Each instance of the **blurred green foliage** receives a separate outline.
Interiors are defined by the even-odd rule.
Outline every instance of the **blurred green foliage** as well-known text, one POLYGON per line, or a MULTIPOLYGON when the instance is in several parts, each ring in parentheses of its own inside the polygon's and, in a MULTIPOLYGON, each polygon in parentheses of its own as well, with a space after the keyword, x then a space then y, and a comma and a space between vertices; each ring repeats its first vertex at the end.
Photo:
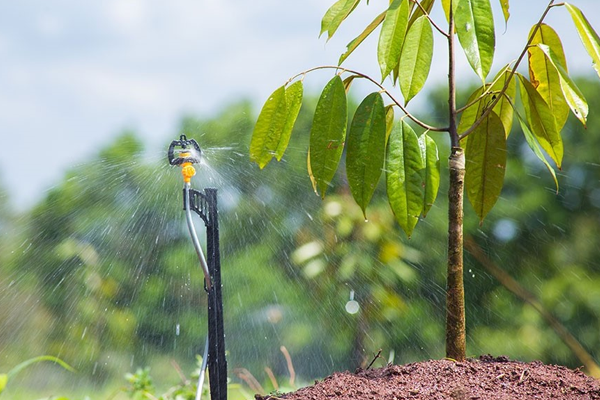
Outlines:
MULTIPOLYGON (((226 339, 231 378, 241 383, 235 372, 243 368, 253 373, 267 391, 277 389, 264 370, 268 366, 276 376, 289 376, 289 366, 279 347, 288 348, 300 383, 343 369, 370 362, 380 348, 385 359, 401 363, 444 357, 444 339, 446 199, 440 198, 411 240, 403 239, 379 186, 365 221, 361 211, 350 199, 344 175, 338 176, 325 202, 311 194, 305 167, 312 101, 303 106, 287 155, 261 172, 248 161, 248 144, 255 117, 250 103, 238 103, 209 118, 185 117, 172 139, 183 133, 201 143, 207 162, 192 182, 195 187, 218 187, 219 197, 226 339)), ((206 336, 206 301, 201 274, 184 223, 179 170, 168 166, 165 155, 144 152, 143 140, 134 132, 124 132, 109 146, 71 171, 31 210, 19 217, 9 210, 6 195, 0 195, 0 301, 0 368, 43 353, 60 357, 80 371, 75 379, 96 385, 151 364, 156 388, 177 378, 167 360, 176 359, 186 371, 192 368, 206 336)), ((600 248, 597 234, 600 230, 600 116, 591 114, 586 132, 571 120, 564 134, 567 158, 559 177, 561 188, 558 196, 545 167, 525 150, 527 145, 518 131, 511 135, 506 184, 497 205, 481 227, 471 209, 466 210, 465 230, 497 264, 540 298, 597 359, 600 355, 600 248)), ((537 313, 506 290, 466 253, 468 347, 470 355, 489 353, 525 360, 535 359, 577 367, 579 363, 537 313)), ((600 87, 587 81, 583 86, 591 109, 600 105, 600 87)), ((444 112, 443 101, 433 94, 431 119, 444 112)), ((438 143, 443 158, 448 153, 443 143, 438 143)))

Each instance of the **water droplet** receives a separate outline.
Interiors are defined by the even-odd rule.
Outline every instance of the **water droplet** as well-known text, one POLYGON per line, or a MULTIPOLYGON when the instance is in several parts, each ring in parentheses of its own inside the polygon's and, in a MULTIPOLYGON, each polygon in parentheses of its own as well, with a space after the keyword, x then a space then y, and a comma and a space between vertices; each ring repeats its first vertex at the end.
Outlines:
POLYGON ((176 324, 176 336, 179 336, 180 334, 180 324, 178 324, 180 323, 176 324))
POLYGON ((346 312, 347 312, 350 314, 355 314, 359 311, 360 307, 359 303, 355 300, 351 300, 346 303, 345 308, 346 312))

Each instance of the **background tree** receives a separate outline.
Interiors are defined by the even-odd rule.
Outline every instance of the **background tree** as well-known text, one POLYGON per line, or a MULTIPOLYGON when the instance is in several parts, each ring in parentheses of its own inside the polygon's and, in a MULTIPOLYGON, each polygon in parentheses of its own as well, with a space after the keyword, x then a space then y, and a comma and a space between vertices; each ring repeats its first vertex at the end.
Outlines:
MULTIPOLYGON (((400 226, 409 237, 420 217, 427 214, 437 195, 440 175, 437 146, 427 133, 447 132, 450 145, 448 199, 448 240, 446 330, 446 357, 461 360, 466 356, 463 249, 463 195, 465 191, 481 223, 498 200, 504 183, 506 163, 506 141, 511 131, 515 115, 534 154, 542 160, 556 181, 555 171, 546 160, 543 151, 560 170, 564 152, 561 132, 570 111, 585 125, 589 108, 581 92, 568 75, 566 61, 559 35, 543 22, 550 11, 558 7, 565 8, 570 15, 585 47, 596 66, 600 64, 600 40, 579 9, 572 4, 550 1, 538 21, 532 27, 525 47, 514 61, 502 68, 491 81, 487 81, 494 55, 495 35, 493 12, 489 0, 445 0, 441 2, 448 23, 446 31, 429 16, 435 0, 394 0, 349 44, 347 50, 340 58, 340 65, 381 24, 377 53, 382 81, 389 77, 399 86, 405 102, 398 101, 393 93, 369 75, 338 66, 321 66, 303 72, 293 77, 270 96, 263 108, 256 124, 250 150, 251 159, 263 169, 273 157, 281 161, 301 105, 302 80, 307 73, 320 69, 335 69, 338 73, 325 85, 314 114, 308 154, 308 169, 315 191, 324 197, 346 146, 346 171, 352 195, 365 214, 385 164, 387 193, 389 203, 400 226), (446 126, 431 126, 407 111, 406 105, 424 86, 432 59, 434 30, 448 43, 448 114, 446 126), (457 55, 456 35, 470 65, 481 81, 481 85, 461 107, 457 106, 455 62, 457 55), (347 112, 346 91, 357 78, 368 79, 378 90, 366 97, 356 110, 347 134, 347 112), (529 66, 527 76, 517 71, 526 56, 529 66), (394 123, 394 108, 399 108, 406 117, 394 123), (408 120, 427 131, 418 137, 408 120), (385 107, 382 94, 392 103, 385 107), (519 99, 522 109, 516 106, 519 99)), ((337 0, 327 12, 321 21, 321 32, 331 38, 341 24, 359 5, 360 0, 337 0)), ((500 6, 506 22, 509 18, 509 1, 501 1, 500 6)))

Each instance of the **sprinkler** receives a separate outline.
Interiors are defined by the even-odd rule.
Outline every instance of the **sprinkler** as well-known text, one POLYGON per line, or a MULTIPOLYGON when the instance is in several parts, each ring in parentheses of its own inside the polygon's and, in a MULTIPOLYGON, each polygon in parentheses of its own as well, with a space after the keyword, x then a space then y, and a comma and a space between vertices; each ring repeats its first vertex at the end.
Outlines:
POLYGON ((204 275, 204 288, 208 295, 208 332, 198 384, 196 400, 200 400, 206 368, 209 372, 211 400, 227 400, 227 366, 225 352, 220 264, 219 234, 217 204, 217 189, 205 187, 204 192, 191 188, 191 178, 197 173, 193 164, 200 164, 202 160, 202 152, 197 142, 193 139, 187 139, 185 135, 181 135, 179 140, 174 140, 170 145, 168 151, 168 160, 170 165, 180 166, 184 181, 183 196, 183 207, 189 232, 204 275), (192 212, 196 213, 204 222, 206 229, 206 242, 207 256, 205 257, 193 223, 192 212))

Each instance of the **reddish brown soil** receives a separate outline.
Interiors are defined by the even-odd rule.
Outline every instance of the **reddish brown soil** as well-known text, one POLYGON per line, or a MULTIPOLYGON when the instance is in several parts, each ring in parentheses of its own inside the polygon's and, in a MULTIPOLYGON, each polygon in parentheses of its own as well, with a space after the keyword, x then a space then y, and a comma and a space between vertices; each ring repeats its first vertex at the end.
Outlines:
POLYGON ((600 399, 600 381, 594 379, 577 370, 574 371, 564 367, 548 365, 538 362, 525 363, 511 361, 504 357, 483 356, 476 360, 457 362, 446 360, 437 360, 410 364, 402 366, 388 366, 384 368, 338 373, 317 382, 313 385, 288 394, 277 396, 256 396, 257 400, 278 399, 301 400, 370 399, 409 400, 469 400, 576 399, 600 399))

